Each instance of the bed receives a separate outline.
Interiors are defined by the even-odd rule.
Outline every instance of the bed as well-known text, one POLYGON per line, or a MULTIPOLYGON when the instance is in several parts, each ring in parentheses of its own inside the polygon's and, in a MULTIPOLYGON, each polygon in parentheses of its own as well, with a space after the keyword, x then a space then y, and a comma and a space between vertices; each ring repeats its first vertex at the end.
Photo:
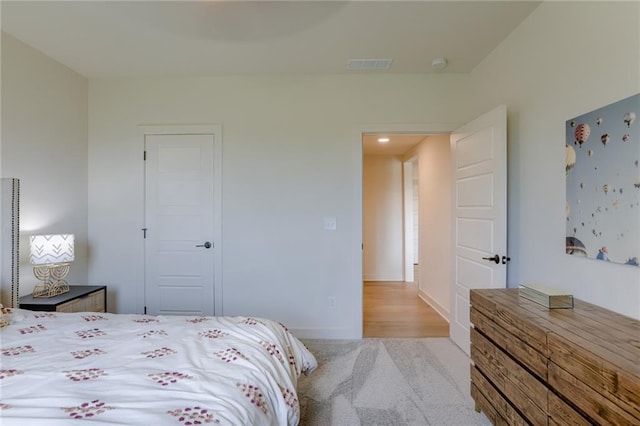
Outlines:
POLYGON ((38 424, 54 425, 75 424, 77 420, 90 420, 90 424, 163 425, 177 424, 188 425, 209 424, 232 425, 297 425, 300 414, 296 385, 301 373, 308 374, 317 367, 316 360, 303 344, 280 323, 265 319, 242 317, 154 316, 99 313, 68 313, 36 312, 14 309, 11 324, 0 329, 0 422, 3 426, 38 424))

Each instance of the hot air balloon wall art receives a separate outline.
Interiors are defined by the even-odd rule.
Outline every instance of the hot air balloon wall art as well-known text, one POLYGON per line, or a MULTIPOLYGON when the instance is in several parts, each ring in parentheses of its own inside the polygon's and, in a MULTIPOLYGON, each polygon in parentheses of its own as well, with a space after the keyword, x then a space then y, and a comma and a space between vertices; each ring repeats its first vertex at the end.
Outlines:
POLYGON ((566 121, 566 207, 566 254, 633 266, 640 267, 640 126, 637 119, 640 114, 640 93, 566 121))

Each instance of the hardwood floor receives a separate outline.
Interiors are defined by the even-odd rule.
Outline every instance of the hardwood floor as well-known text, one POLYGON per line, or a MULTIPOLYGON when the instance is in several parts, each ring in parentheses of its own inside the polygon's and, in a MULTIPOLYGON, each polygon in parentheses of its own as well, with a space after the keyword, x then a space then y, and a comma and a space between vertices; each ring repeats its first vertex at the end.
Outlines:
POLYGON ((363 314, 364 322, 363 337, 382 337, 386 338, 401 337, 449 337, 449 324, 443 317, 418 297, 418 287, 416 283, 393 282, 364 282, 363 307, 363 314))

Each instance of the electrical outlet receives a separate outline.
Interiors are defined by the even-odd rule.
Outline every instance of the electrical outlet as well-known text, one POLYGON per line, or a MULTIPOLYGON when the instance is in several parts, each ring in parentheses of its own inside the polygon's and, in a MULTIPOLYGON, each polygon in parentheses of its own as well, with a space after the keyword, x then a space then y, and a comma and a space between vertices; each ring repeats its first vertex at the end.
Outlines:
POLYGON ((336 217, 325 217, 324 220, 324 229, 327 230, 336 230, 337 228, 337 222, 336 217))
POLYGON ((336 297, 332 296, 328 297, 328 305, 330 309, 335 309, 336 307, 336 297))

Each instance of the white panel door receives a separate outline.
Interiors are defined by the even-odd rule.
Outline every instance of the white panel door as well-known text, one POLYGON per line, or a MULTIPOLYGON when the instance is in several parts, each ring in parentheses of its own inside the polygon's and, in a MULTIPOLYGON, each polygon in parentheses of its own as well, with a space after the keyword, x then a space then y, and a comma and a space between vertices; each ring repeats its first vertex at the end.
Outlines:
POLYGON ((160 134, 156 135, 145 135, 145 264, 145 311, 150 314, 215 315, 215 255, 216 245, 214 227, 214 134, 160 134))
POLYGON ((454 192, 453 257, 454 279, 452 287, 450 315, 450 335, 453 341, 469 355, 470 344, 469 290, 480 288, 506 288, 507 245, 506 238, 507 223, 506 162, 506 106, 500 106, 455 131, 451 136, 453 167, 454 192))

